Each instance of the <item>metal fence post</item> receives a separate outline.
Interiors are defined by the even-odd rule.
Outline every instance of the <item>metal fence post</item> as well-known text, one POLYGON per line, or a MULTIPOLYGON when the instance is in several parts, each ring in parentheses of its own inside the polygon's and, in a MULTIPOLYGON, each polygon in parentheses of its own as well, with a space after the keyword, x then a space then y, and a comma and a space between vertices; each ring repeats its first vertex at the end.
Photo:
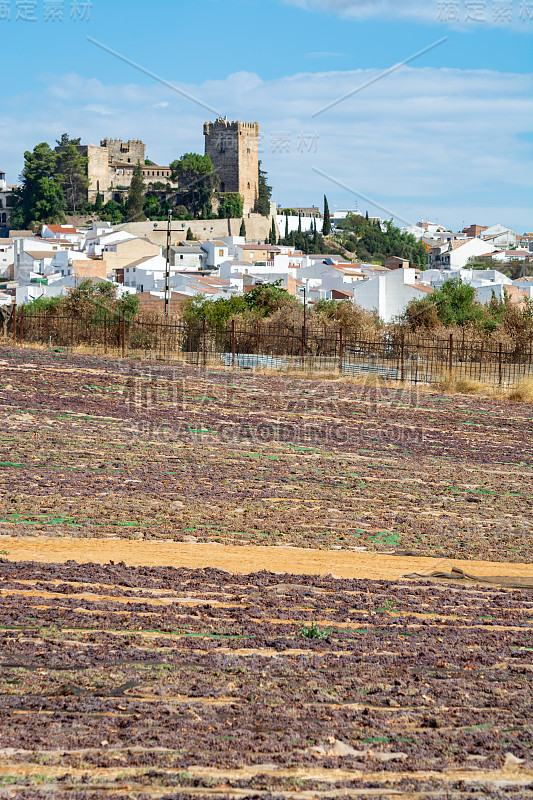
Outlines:
POLYGON ((232 368, 235 369, 235 320, 232 320, 231 333, 231 337, 232 357, 232 368))
POLYGON ((107 354, 107 315, 105 312, 104 317, 104 354, 107 354))
POLYGON ((450 377, 451 375, 453 364, 453 334, 450 334, 449 341, 449 367, 450 377))
POLYGON ((202 332, 202 339, 203 361, 203 366, 205 369, 206 365, 206 322, 204 317, 203 321, 202 332))
POLYGON ((404 350, 405 344, 404 335, 403 331, 401 335, 400 346, 400 351, 401 367, 400 376, 402 383, 404 380, 405 373, 404 350))
POLYGON ((124 359, 125 355, 125 340, 126 336, 125 327, 125 311, 122 312, 121 328, 122 350, 122 356, 124 359))
POLYGON ((499 366, 499 384, 501 387, 502 383, 502 344, 500 341, 499 346, 498 354, 499 366))
POLYGON ((20 342, 22 343, 24 336, 24 306, 22 306, 20 316, 20 342))
POLYGON ((17 339, 17 306, 15 302, 13 309, 12 324, 12 328, 13 342, 16 343, 17 339))
POLYGON ((343 366, 343 330, 341 326, 339 334, 339 370, 342 376, 343 366))

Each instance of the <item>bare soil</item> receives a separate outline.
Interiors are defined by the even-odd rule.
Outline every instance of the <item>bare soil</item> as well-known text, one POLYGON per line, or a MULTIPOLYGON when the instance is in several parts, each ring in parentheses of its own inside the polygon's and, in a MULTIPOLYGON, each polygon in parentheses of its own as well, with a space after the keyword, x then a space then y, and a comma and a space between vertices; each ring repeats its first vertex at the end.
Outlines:
POLYGON ((248 574, 262 569, 276 573, 290 573, 298 575, 331 575, 335 577, 381 580, 402 579, 406 574, 415 572, 428 574, 436 570, 448 571, 455 567, 479 576, 501 576, 533 578, 533 564, 493 562, 425 557, 403 556, 384 553, 315 550, 299 548, 249 546, 245 547, 216 544, 171 542, 163 540, 147 542, 108 538, 104 540, 92 539, 0 536, 0 548, 10 560, 25 560, 64 563, 71 559, 84 563, 106 564, 110 561, 135 566, 169 566, 196 569, 212 567, 233 573, 248 574))
POLYGON ((533 589, 403 578, 407 574, 460 569, 477 576, 533 577, 532 507, 533 429, 530 405, 382 387, 156 365, 5 347, 0 355, 0 795, 19 800, 250 798, 309 800, 341 798, 399 798, 403 800, 533 797, 533 589))
POLYGON ((244 575, 220 570, 110 564, 4 562, 0 563, 0 781, 13 797, 36 798, 53 789, 55 797, 276 797, 472 797, 533 796, 533 755, 531 636, 533 591, 438 585, 423 581, 344 579, 263 571, 244 575))
POLYGON ((374 552, 402 549, 416 554, 466 560, 533 562, 533 478, 533 423, 530 404, 390 388, 372 382, 368 386, 180 367, 3 347, 0 351, 0 533, 10 535, 170 541, 374 552))

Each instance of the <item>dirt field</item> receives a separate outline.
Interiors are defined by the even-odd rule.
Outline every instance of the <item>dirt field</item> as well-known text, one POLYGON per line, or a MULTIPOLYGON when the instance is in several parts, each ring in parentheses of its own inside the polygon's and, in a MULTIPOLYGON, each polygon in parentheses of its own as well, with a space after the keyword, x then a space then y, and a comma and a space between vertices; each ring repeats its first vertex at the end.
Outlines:
POLYGON ((532 418, 529 405, 350 384, 148 365, 4 347, 0 354, 0 403, 2 412, 0 468, 0 796, 23 800, 131 798, 313 800, 320 798, 533 798, 532 652, 533 590, 449 579, 403 578, 408 574, 459 569, 474 575, 533 580, 531 525, 532 418))
POLYGON ((440 797, 533 795, 531 621, 533 592, 526 603, 523 591, 439 586, 426 582, 364 581, 259 573, 243 577, 212 569, 201 571, 156 567, 54 565, 2 563, 1 645, 0 775, 13 796, 36 797, 48 790, 56 797, 328 797, 440 797), (315 639, 301 634, 315 630, 315 639))
POLYGON ((531 405, 464 397, 356 386, 340 382, 316 382, 271 376, 157 366, 27 350, 0 350, 2 426, 0 533, 15 535, 102 537, 285 546, 376 551, 407 549, 419 555, 532 563, 533 545, 531 537, 533 482, 531 405))

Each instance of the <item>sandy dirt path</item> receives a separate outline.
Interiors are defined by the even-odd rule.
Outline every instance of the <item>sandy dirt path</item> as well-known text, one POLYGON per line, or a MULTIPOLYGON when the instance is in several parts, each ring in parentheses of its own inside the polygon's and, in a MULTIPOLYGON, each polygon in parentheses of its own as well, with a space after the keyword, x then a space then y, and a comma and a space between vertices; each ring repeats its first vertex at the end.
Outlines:
POLYGON ((122 561, 131 566, 164 566, 198 568, 212 567, 240 574, 247 574, 263 570, 279 573, 325 575, 330 574, 338 578, 396 580, 411 572, 430 573, 437 569, 448 571, 455 567, 477 576, 500 575, 533 578, 533 564, 509 563, 442 558, 398 556, 368 552, 332 551, 280 547, 234 546, 214 544, 159 541, 144 542, 119 539, 95 539, 0 536, 0 548, 9 560, 65 563, 69 558, 83 564, 89 562, 102 564, 122 561))

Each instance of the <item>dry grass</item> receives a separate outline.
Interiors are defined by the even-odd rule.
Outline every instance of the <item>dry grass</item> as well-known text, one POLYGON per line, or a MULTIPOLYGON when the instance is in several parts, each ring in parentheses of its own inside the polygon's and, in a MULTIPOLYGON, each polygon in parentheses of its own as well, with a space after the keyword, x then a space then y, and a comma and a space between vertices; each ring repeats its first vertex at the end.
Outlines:
POLYGON ((508 389, 506 393, 506 399, 515 402, 533 402, 533 380, 525 380, 521 382, 515 387, 508 389))
MULTIPOLYGON (((339 384, 378 388, 382 390, 412 391, 415 385, 407 381, 391 380, 374 373, 363 373, 359 375, 341 375, 338 370, 337 359, 331 359, 331 367, 322 364, 320 369, 314 367, 310 357, 309 362, 302 368, 295 365, 280 370, 259 366, 250 371, 254 373, 268 376, 278 375, 312 381, 333 381, 339 384)), ((501 387, 490 383, 453 375, 445 372, 441 379, 431 384, 417 383, 416 392, 469 395, 516 402, 533 403, 533 380, 524 379, 514 387, 501 387)), ((202 353, 197 357, 197 352, 161 355, 157 351, 126 350, 126 358, 149 362, 157 361, 177 365, 204 367, 202 353)), ((107 355, 103 353, 103 349, 86 345, 78 345, 56 349, 70 355, 92 355, 116 360, 121 358, 121 349, 109 347, 107 355)), ((222 365, 219 354, 206 353, 205 367, 211 370, 233 371, 232 367, 222 365)), ((55 349, 46 344, 35 342, 16 343, 20 348, 47 351, 55 349)), ((0 345, 13 346, 12 337, 0 337, 0 345)))

